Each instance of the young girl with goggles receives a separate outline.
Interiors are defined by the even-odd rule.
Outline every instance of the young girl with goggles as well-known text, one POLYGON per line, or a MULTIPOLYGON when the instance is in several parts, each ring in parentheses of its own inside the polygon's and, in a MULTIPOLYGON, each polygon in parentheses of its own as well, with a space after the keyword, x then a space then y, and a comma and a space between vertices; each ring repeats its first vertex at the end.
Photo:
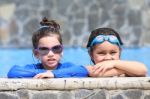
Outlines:
POLYGON ((134 61, 130 61, 120 60, 121 50, 122 49, 121 47, 123 44, 119 35, 116 31, 110 28, 99 28, 94 30, 93 30, 89 38, 89 40, 87 46, 89 53, 90 56, 92 61, 95 65, 96 66, 88 66, 87 68, 89 72, 89 76, 95 77, 116 76, 123 76, 121 75, 128 76, 146 76, 147 70, 146 66, 142 63, 134 61))

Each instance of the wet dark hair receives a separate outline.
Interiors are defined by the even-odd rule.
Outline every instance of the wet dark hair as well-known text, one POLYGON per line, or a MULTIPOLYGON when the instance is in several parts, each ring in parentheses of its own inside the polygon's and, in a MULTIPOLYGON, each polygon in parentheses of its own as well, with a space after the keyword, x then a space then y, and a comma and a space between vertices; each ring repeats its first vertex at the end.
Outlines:
POLYGON ((93 30, 91 33, 87 44, 87 48, 89 48, 91 44, 91 43, 95 37, 97 37, 99 35, 113 35, 117 37, 121 45, 123 45, 123 43, 119 35, 116 31, 111 28, 100 28, 93 30))
POLYGON ((57 36, 60 43, 61 45, 62 43, 62 38, 60 32, 60 25, 54 20, 48 20, 45 16, 40 23, 41 26, 38 30, 33 33, 32 40, 33 47, 35 50, 38 46, 39 40, 43 37, 52 35, 56 35, 57 36))

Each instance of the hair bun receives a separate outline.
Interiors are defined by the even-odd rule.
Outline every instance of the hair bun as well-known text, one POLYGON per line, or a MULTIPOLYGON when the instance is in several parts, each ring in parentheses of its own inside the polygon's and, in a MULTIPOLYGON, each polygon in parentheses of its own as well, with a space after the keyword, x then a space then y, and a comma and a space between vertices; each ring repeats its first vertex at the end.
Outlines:
POLYGON ((49 20, 45 17, 44 17, 40 23, 41 27, 42 26, 48 25, 49 20))
POLYGON ((54 20, 48 20, 45 16, 40 23, 41 26, 48 26, 52 28, 56 28, 54 29, 59 30, 60 29, 60 25, 54 20))

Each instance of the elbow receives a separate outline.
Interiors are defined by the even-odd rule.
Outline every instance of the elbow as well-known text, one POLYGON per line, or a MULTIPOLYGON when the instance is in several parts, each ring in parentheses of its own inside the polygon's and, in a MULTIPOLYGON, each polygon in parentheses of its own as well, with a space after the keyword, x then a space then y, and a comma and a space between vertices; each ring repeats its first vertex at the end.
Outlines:
POLYGON ((17 75, 18 73, 15 65, 14 67, 13 67, 8 71, 7 76, 9 78, 17 78, 19 76, 17 75))
POLYGON ((147 73, 148 75, 148 70, 145 65, 143 66, 144 68, 140 70, 141 71, 137 73, 137 76, 142 77, 146 77, 147 73))
POLYGON ((13 74, 9 71, 7 74, 7 77, 10 78, 14 78, 13 74))
POLYGON ((7 74, 7 77, 10 78, 15 78, 17 76, 15 75, 16 73, 10 70, 7 74))
POLYGON ((148 75, 148 70, 146 68, 145 71, 144 69, 142 73, 141 71, 141 76, 144 77, 146 77, 147 73, 148 75))

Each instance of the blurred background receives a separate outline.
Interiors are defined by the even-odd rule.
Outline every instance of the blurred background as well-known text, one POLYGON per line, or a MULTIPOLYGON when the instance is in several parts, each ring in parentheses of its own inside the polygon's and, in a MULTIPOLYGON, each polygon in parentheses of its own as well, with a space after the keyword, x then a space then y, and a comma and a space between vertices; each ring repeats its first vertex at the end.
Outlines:
POLYGON ((44 17, 55 20, 61 25, 61 33, 63 37, 63 43, 65 47, 64 55, 62 61, 69 61, 73 62, 77 64, 81 64, 83 65, 92 63, 88 55, 86 48, 87 41, 91 31, 92 30, 99 27, 109 27, 113 28, 118 31, 124 43, 122 56, 120 57, 123 59, 140 61, 146 64, 150 70, 150 9, 150 0, 0 0, 0 77, 5 77, 8 71, 12 65, 23 65, 27 64, 36 63, 37 61, 32 54, 32 45, 31 41, 32 33, 40 27, 39 22, 44 17))

